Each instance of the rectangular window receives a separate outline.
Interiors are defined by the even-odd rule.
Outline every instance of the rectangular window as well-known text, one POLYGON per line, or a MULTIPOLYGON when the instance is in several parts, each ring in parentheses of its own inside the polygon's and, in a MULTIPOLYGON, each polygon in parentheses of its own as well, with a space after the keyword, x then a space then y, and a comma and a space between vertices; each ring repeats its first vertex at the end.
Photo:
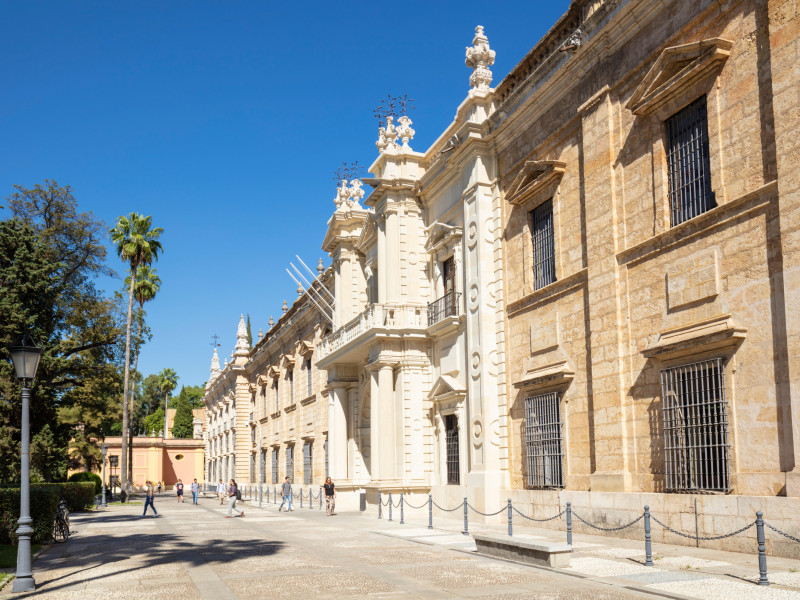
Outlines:
POLYGON ((253 443, 253 445, 256 441, 256 430, 255 428, 251 428, 251 443, 253 443))
POLYGON ((260 459, 261 464, 260 465, 259 483, 262 484, 266 483, 266 474, 267 454, 267 450, 261 450, 260 459))
POLYGON ((539 289, 556 281, 555 270, 554 241, 553 210, 552 198, 544 202, 531 211, 532 225, 533 258, 534 276, 534 289, 539 289))
POLYGON ((288 373, 288 377, 290 393, 290 400, 289 405, 295 404, 294 403, 294 392, 293 375, 293 371, 289 371, 288 373))
POLYGON ((307 396, 311 396, 313 392, 312 387, 312 372, 311 357, 306 358, 304 362, 307 376, 307 396))
POLYGON ((312 482, 312 447, 311 443, 307 442, 303 444, 303 457, 304 479, 304 484, 309 486, 312 482))
POLYGON ((278 412, 280 410, 279 405, 279 382, 277 378, 275 378, 273 384, 274 395, 275 405, 275 412, 278 412))
POLYGON ((256 462, 256 455, 255 453, 251 453, 250 458, 250 476, 249 481, 251 482, 255 481, 256 467, 255 460, 256 462))
POLYGON ((328 444, 328 440, 327 435, 324 442, 324 449, 325 471, 325 478, 329 477, 329 461, 328 444))
POLYGON ((286 451, 286 476, 290 478, 290 482, 294 483, 294 474, 293 469, 294 465, 293 460, 293 456, 294 446, 287 446, 286 451))
POLYGON ((459 458, 459 434, 457 417, 454 415, 448 415, 444 417, 445 429, 446 453, 447 477, 447 485, 460 485, 459 458))
POLYGON ((262 401, 263 409, 263 416, 266 417, 268 413, 267 410, 267 402, 266 385, 261 388, 262 401))
POLYGON ((666 487, 667 491, 730 491, 728 429, 723 360, 718 358, 672 368, 661 371, 662 407, 664 428, 666 487))
POLYGON ((455 291, 455 283, 456 273, 454 257, 451 257, 442 262, 444 293, 447 294, 455 291))
POLYGON ((278 470, 279 464, 279 451, 277 448, 273 448, 272 453, 272 483, 276 485, 279 481, 279 474, 278 470))
POLYGON ((675 226, 699 215, 715 207, 716 203, 711 187, 706 97, 703 96, 666 120, 668 144, 667 152, 668 166, 671 226, 675 226))
POLYGON ((563 461, 560 404, 559 394, 554 392, 531 397, 525 399, 525 436, 527 467, 527 485, 528 489, 563 488, 563 461))

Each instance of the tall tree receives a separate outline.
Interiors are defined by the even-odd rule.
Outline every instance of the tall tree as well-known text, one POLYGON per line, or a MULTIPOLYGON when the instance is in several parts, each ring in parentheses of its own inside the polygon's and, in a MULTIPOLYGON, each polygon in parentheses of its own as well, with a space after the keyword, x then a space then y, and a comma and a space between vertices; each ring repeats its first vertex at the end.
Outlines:
POLYGON ((185 439, 192 438, 194 433, 193 420, 193 415, 191 407, 189 403, 185 388, 182 388, 176 403, 176 411, 173 423, 172 432, 172 438, 185 439))
POLYGON ((247 338, 249 347, 252 348, 253 346, 252 335, 250 321, 249 312, 247 315, 247 322, 246 326, 247 330, 247 338))
POLYGON ((177 385, 178 377, 177 373, 173 369, 165 368, 160 374, 161 388, 164 395, 164 435, 165 439, 169 437, 168 432, 168 424, 167 420, 168 410, 168 403, 170 395, 177 385))
POLYGON ((204 399, 205 393, 205 381, 202 385, 190 386, 183 386, 189 403, 192 409, 205 407, 204 399))
POLYGON ((128 217, 120 216, 117 220, 115 227, 110 230, 111 239, 117 251, 118 256, 129 264, 131 276, 127 312, 123 391, 123 407, 121 453, 121 483, 125 496, 131 492, 131 482, 127 476, 128 416, 128 393, 130 370, 131 327, 136 271, 140 265, 150 264, 157 259, 163 247, 158 240, 164 230, 159 227, 152 228, 152 220, 150 216, 145 216, 132 212, 128 217))
MULTIPOLYGON (((139 305, 139 309, 137 317, 138 328, 135 348, 134 373, 138 373, 138 360, 143 342, 144 311, 143 307, 145 303, 153 300, 160 288, 161 281, 155 269, 147 264, 140 264, 136 271, 134 287, 134 296, 139 305)), ((128 479, 132 481, 133 475, 132 471, 133 453, 134 415, 135 386, 136 378, 134 377, 131 382, 131 390, 129 394, 129 409, 131 425, 128 429, 128 479)), ((131 285, 131 273, 126 277, 125 284, 127 288, 131 285)))

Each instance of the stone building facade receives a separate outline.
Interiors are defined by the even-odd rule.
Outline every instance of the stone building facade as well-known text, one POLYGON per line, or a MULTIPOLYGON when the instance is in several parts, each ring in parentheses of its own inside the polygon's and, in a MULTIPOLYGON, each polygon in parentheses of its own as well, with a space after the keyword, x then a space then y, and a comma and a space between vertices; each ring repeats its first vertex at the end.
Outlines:
MULTIPOLYGON (((298 325, 279 340, 271 332, 252 350, 238 345, 231 364, 209 385, 209 430, 224 439, 233 400, 241 427, 269 377, 284 384, 306 340, 317 381, 308 421, 296 423, 293 438, 272 420, 295 418, 284 412, 257 417, 266 432, 258 449, 327 438, 330 473, 345 491, 364 492, 373 504, 379 491, 427 496, 448 507, 466 497, 477 510, 494 511, 509 498, 537 518, 558 513, 568 501, 585 516, 609 525, 631 521, 647 503, 670 526, 705 536, 737 529, 761 509, 777 525, 792 528, 800 507, 800 334, 799 199, 796 142, 791 132, 798 123, 798 8, 790 1, 574 0, 569 9, 496 88, 491 88, 494 53, 481 26, 467 51, 470 89, 451 123, 425 152, 413 151, 413 125, 406 114, 384 115, 370 178, 341 183, 322 247, 333 259, 324 281, 335 300, 331 314, 316 313, 313 335, 298 325), (326 393, 328 410, 313 411, 326 393)), ((255 451, 249 438, 236 440, 236 473, 249 473, 238 461, 255 451)), ((752 540, 743 537, 714 543, 728 548, 751 547, 752 540)), ((774 539, 768 550, 785 555, 792 549, 774 539)), ((655 539, 681 541, 656 528, 655 539)))

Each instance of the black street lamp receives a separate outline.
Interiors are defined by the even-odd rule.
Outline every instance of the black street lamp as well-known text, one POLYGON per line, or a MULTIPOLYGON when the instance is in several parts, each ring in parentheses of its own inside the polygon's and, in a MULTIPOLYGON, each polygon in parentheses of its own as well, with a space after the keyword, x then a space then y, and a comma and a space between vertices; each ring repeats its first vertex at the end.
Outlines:
POLYGON ((21 385, 22 395, 21 438, 21 470, 20 515, 16 532, 18 537, 18 551, 16 573, 12 592, 27 592, 36 590, 31 564, 31 539, 33 532, 30 510, 30 425, 29 421, 30 385, 35 376, 41 355, 41 349, 34 345, 30 337, 25 333, 17 345, 8 348, 15 371, 21 385))

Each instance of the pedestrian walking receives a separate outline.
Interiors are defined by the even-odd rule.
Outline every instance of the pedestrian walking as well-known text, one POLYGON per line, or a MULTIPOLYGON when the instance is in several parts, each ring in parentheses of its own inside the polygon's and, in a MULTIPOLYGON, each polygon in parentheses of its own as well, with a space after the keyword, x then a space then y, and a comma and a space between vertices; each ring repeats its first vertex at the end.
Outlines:
POLYGON ((198 496, 200 487, 196 477, 190 487, 192 493, 193 499, 193 505, 198 505, 198 496))
POLYGON ((335 486, 332 481, 331 477, 327 477, 323 486, 325 492, 326 508, 326 514, 330 516, 334 515, 336 493, 335 486))
POLYGON ((176 485, 177 495, 177 499, 179 503, 183 503, 184 501, 184 496, 183 498, 184 490, 184 484, 183 484, 181 479, 179 479, 176 485))
POLYGON ((157 485, 158 494, 161 494, 162 488, 162 483, 160 480, 157 485))
POLYGON ((219 504, 224 506, 225 499, 227 496, 227 489, 222 479, 220 479, 217 488, 217 492, 219 500, 219 504))
POLYGON ((281 504, 279 508, 279 513, 283 508, 284 504, 288 502, 288 506, 286 511, 293 511, 292 504, 292 487, 288 475, 281 487, 282 491, 282 500, 281 504))
POLYGON ((146 496, 145 500, 144 511, 140 518, 142 518, 146 516, 148 505, 152 508, 155 517, 159 517, 154 505, 153 501, 154 497, 154 488, 151 481, 148 480, 146 483, 146 496))
POLYGON ((236 509, 236 501, 241 498, 241 493, 234 479, 230 479, 230 484, 228 490, 228 513, 226 518, 232 518, 232 510, 238 512, 240 517, 244 517, 244 510, 240 510, 236 509))

